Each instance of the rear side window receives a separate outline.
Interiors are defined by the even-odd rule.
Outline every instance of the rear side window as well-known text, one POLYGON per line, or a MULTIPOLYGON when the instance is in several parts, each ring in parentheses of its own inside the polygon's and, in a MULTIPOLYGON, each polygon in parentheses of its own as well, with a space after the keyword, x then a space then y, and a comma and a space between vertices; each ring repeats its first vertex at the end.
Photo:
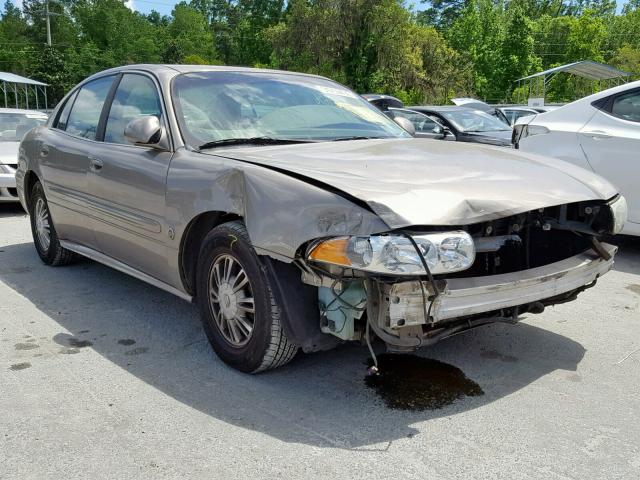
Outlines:
POLYGON ((101 114, 104 103, 113 81, 114 76, 100 78, 88 83, 81 88, 77 95, 69 114, 65 129, 68 133, 92 140, 95 140, 101 114))
POLYGON ((56 128, 61 130, 65 130, 66 128, 70 112, 78 92, 76 92, 70 96, 66 102, 59 116, 57 121, 56 128))
POLYGON ((618 117, 629 121, 640 122, 640 91, 636 91, 614 97, 611 109, 612 114, 618 117))
POLYGON ((112 143, 126 144, 130 143, 124 138, 124 131, 127 124, 136 117, 144 115, 151 115, 156 116, 161 120, 161 111, 159 95, 155 85, 151 79, 145 76, 137 74, 125 74, 118 86, 112 103, 106 125, 104 141, 112 143))

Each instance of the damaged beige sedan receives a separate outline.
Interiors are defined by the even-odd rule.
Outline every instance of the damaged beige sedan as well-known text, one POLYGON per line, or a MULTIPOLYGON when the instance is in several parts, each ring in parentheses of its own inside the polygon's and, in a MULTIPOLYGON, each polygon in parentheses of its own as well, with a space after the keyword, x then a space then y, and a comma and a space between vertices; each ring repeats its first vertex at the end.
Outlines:
POLYGON ((198 304, 207 336, 221 360, 244 372, 256 372, 286 364, 300 349, 307 352, 329 349, 348 340, 370 345, 378 337, 393 352, 410 352, 452 335, 492 322, 515 323, 525 313, 541 313, 546 306, 571 301, 612 267, 616 247, 599 241, 602 235, 618 233, 626 219, 626 202, 605 179, 564 162, 493 147, 416 139, 353 92, 330 80, 310 75, 230 67, 134 65, 101 72, 79 84, 60 103, 46 124, 29 132, 21 144, 16 178, 20 200, 30 214, 35 249, 47 265, 68 264, 81 254, 198 304))

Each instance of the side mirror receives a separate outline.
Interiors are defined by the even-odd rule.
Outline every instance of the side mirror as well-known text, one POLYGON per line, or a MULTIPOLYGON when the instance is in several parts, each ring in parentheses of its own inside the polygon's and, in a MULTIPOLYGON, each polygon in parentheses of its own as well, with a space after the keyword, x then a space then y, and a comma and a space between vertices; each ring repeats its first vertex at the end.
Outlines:
POLYGON ((411 121, 403 117, 398 116, 394 116, 394 121, 411 135, 415 136, 416 132, 415 127, 411 121))
POLYGON ((153 115, 139 115, 128 123, 125 128, 124 133, 125 138, 131 143, 135 145, 148 146, 160 149, 167 149, 166 142, 164 135, 164 130, 161 125, 159 119, 153 115))

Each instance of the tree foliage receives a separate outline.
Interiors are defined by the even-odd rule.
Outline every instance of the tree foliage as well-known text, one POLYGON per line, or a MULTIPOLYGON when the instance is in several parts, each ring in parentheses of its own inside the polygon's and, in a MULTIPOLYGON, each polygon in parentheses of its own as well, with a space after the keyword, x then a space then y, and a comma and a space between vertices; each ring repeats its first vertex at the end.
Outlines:
MULTIPOLYGON (((136 63, 228 64, 278 68, 326 75, 361 92, 381 92, 396 95, 406 101, 444 103, 454 96, 475 96, 492 101, 512 101, 515 97, 515 80, 544 68, 585 59, 607 62, 640 77, 640 0, 629 0, 618 15, 615 0, 425 0, 416 11, 400 0, 188 0, 177 4, 169 17, 153 12, 145 16, 128 8, 122 0, 64 0, 50 3, 53 46, 46 46, 46 27, 42 13, 44 0, 24 0, 20 9, 7 0, 0 11, 0 70, 31 76, 50 84, 51 100, 58 100, 71 86, 96 71, 118 65, 136 63)), ((574 78, 558 76, 547 87, 547 97, 553 100, 568 100, 579 91, 590 88, 574 78)))

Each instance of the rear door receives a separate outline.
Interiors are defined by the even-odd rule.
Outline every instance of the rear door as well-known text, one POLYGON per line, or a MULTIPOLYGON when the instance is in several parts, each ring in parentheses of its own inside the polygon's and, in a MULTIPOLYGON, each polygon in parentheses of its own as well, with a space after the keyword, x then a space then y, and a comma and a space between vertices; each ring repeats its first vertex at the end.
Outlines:
POLYGON ((589 163, 595 172, 606 178, 619 188, 626 198, 629 206, 629 222, 640 223, 640 188, 638 188, 638 178, 640 178, 640 88, 631 91, 623 92, 595 102, 594 106, 598 109, 593 117, 579 132, 579 141, 589 163))
POLYGON ((104 132, 99 133, 104 139, 93 153, 97 168, 90 173, 89 186, 94 202, 95 217, 94 225, 97 241, 101 251, 111 257, 159 279, 166 281, 166 244, 169 240, 168 228, 165 222, 165 198, 166 178, 172 153, 148 147, 129 144, 124 135, 125 126, 136 117, 143 115, 156 115, 165 126, 165 115, 158 86, 154 78, 144 73, 125 73, 121 78, 113 94, 113 98, 104 115, 104 132))
POLYGON ((88 188, 88 177, 91 167, 92 152, 100 145, 96 138, 100 117, 105 101, 115 79, 114 75, 102 77, 87 83, 69 97, 51 128, 43 130, 40 140, 39 163, 43 182, 52 217, 59 237, 95 249, 96 244, 92 226, 90 203, 88 188))

